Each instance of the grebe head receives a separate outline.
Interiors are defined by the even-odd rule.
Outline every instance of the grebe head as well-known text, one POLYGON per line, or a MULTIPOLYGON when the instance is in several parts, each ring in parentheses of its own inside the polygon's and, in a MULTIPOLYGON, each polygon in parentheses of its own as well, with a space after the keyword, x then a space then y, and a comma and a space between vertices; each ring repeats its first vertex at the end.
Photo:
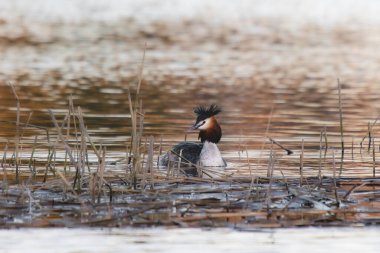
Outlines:
POLYGON ((193 112, 197 114, 196 123, 190 128, 193 130, 200 130, 198 139, 202 139, 201 140, 202 143, 206 141, 217 143, 220 141, 222 134, 221 128, 220 127, 214 116, 222 111, 221 110, 218 106, 214 105, 209 106, 211 107, 206 108, 202 106, 196 107, 193 112))

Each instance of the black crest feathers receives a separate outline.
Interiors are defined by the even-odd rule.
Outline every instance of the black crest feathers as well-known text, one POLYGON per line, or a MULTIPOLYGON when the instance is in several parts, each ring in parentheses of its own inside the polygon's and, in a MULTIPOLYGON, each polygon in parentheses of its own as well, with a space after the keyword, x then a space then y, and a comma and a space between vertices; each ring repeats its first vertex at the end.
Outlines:
POLYGON ((194 109, 194 113, 197 114, 197 122, 204 120, 217 114, 221 112, 222 111, 217 105, 213 104, 207 108, 203 106, 199 106, 195 108, 194 109))

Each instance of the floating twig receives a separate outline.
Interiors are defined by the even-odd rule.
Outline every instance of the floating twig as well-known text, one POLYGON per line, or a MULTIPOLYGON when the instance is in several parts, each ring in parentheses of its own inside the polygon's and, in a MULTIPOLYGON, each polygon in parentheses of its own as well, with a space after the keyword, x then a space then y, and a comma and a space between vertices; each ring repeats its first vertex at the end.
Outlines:
POLYGON ((272 142, 274 143, 272 144, 275 144, 282 149, 287 152, 287 155, 289 155, 293 154, 293 151, 289 149, 286 148, 278 142, 272 138, 270 137, 266 137, 272 142))

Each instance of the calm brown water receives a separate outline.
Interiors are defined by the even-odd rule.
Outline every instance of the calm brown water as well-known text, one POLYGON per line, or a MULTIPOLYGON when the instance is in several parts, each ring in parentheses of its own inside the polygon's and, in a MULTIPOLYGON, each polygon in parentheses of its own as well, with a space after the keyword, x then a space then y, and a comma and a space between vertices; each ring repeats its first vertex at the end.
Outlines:
MULTIPOLYGON (((168 150, 171 145, 185 139, 197 141, 197 134, 186 135, 185 131, 194 121, 192 110, 195 106, 216 103, 224 109, 218 117, 224 133, 220 148, 229 165, 225 174, 234 177, 267 176, 270 149, 275 161, 274 177, 299 178, 301 147, 304 139, 303 176, 317 176, 320 168, 325 177, 333 174, 333 152, 337 169, 341 163, 341 153, 337 78, 342 82, 342 102, 345 149, 341 176, 345 178, 369 177, 378 176, 379 147, 378 136, 380 127, 373 125, 372 133, 375 149, 367 150, 368 137, 360 149, 360 143, 368 130, 368 124, 374 122, 380 112, 380 89, 379 58, 377 54, 379 28, 373 25, 364 26, 354 24, 323 26, 309 22, 295 27, 275 18, 253 17, 241 23, 231 22, 215 23, 204 18, 143 21, 133 18, 108 22, 28 22, 22 18, 0 22, 1 33, 0 40, 0 149, 4 150, 8 141, 11 150, 15 134, 16 106, 16 101, 7 82, 13 81, 21 104, 21 121, 25 123, 32 112, 30 124, 53 129, 53 123, 47 110, 51 108, 60 121, 68 111, 68 100, 71 95, 75 105, 82 108, 88 131, 97 145, 101 144, 107 147, 107 161, 112 162, 123 158, 132 133, 128 99, 129 90, 134 95, 138 81, 139 67, 146 43, 146 52, 141 93, 144 113, 144 137, 154 136, 156 143, 162 142, 162 150, 168 150), (266 136, 270 136, 295 153, 289 156, 275 145, 271 145, 266 136), (323 144, 320 152, 320 132, 325 129, 328 145, 323 144)), ((37 144, 46 143, 41 130, 23 129, 22 156, 29 159, 35 134, 39 135, 37 144)), ((365 193, 363 209, 380 210, 372 201, 379 198, 379 188, 374 186, 365 193)), ((41 149, 34 155, 46 160, 46 149, 41 149)))
MULTIPOLYGON (((20 98, 22 110, 21 121, 26 123, 29 113, 34 112, 30 123, 51 128, 52 122, 46 109, 53 109, 57 115, 65 115, 69 98, 72 94, 76 106, 82 107, 90 133, 114 151, 123 151, 130 134, 130 118, 127 94, 136 87, 139 64, 146 42, 147 46, 143 80, 141 92, 145 114, 145 136, 153 135, 157 139, 163 139, 164 149, 185 138, 185 131, 194 119, 192 108, 198 105, 219 104, 224 110, 218 118, 222 126, 224 135, 220 147, 232 168, 247 167, 246 155, 238 151, 248 151, 250 159, 254 165, 260 159, 262 143, 270 143, 264 136, 270 120, 268 135, 294 151, 294 155, 285 157, 283 151, 275 149, 280 166, 290 175, 298 174, 299 160, 302 138, 305 144, 304 165, 306 175, 315 175, 319 165, 319 151, 320 131, 326 128, 329 145, 327 155, 330 159, 335 148, 338 161, 340 154, 340 141, 337 84, 337 77, 342 81, 342 99, 346 161, 342 176, 366 176, 374 174, 372 153, 359 149, 359 144, 367 132, 368 124, 376 119, 380 105, 376 102, 379 97, 378 57, 373 53, 377 45, 372 30, 347 27, 324 28, 305 25, 294 31, 283 25, 276 29, 272 20, 251 20, 251 29, 235 28, 227 25, 215 26, 199 21, 179 22, 170 27, 163 21, 143 25, 132 21, 122 21, 116 26, 88 24, 84 27, 65 24, 44 24, 53 31, 31 36, 27 31, 23 35, 5 34, 1 41, 1 55, 0 118, 4 121, 14 121, 16 117, 15 100, 6 82, 13 80, 20 98)), ((2 123, 0 132, 2 145, 14 136, 14 125, 2 123)), ((323 168, 323 174, 331 175, 331 163, 323 168)), ((377 147, 377 125, 372 134, 377 147)), ((263 157, 267 157, 270 147, 266 145, 263 157)), ((190 140, 196 140, 196 133, 186 137, 190 140)), ((261 173, 259 165, 255 173, 261 173)), ((6 23, 2 26, 18 25, 6 23)), ((264 165, 262 173, 267 173, 264 165)))

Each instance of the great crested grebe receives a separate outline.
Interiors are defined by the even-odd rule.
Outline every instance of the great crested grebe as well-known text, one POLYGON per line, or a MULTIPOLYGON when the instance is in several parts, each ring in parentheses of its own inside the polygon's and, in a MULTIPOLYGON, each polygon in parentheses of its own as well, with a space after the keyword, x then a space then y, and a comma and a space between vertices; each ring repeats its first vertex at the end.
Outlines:
MULTIPOLYGON (((199 134, 198 139, 200 139, 202 143, 186 142, 182 142, 172 147, 171 151, 165 154, 160 157, 159 162, 159 166, 168 166, 170 156, 174 162, 178 162, 181 158, 181 165, 194 168, 194 165, 199 165, 203 167, 226 167, 226 163, 221 154, 216 144, 220 141, 222 134, 221 128, 214 116, 221 112, 221 109, 217 106, 213 104, 207 108, 199 106, 194 109, 194 112, 197 116, 195 124, 189 130, 199 130, 199 134), (174 155, 168 155, 170 152, 174 155)), ((197 172, 193 170, 185 170, 186 174, 197 175, 197 172)))

